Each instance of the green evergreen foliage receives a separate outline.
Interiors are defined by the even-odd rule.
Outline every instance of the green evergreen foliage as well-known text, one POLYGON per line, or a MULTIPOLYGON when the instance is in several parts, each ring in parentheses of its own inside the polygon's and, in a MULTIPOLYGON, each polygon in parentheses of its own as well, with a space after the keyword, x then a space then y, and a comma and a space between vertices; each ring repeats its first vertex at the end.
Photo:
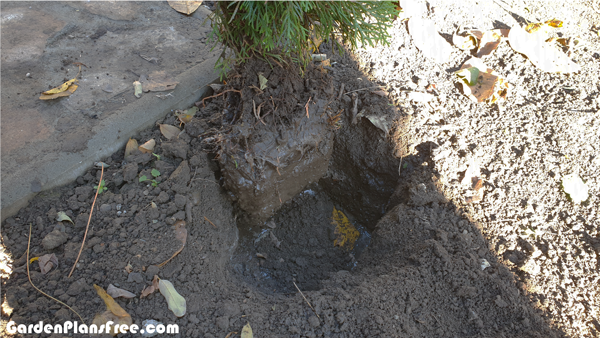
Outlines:
MULTIPOLYGON (((224 45, 234 51, 235 55, 226 55, 224 51, 216 66, 222 69, 223 75, 232 65, 254 57, 266 59, 273 58, 280 61, 290 59, 306 66, 310 60, 310 55, 318 46, 319 42, 327 39, 337 34, 344 43, 349 43, 352 49, 357 48, 357 42, 366 45, 373 46, 379 43, 387 44, 390 36, 387 31, 398 12, 394 3, 378 1, 233 1, 231 2, 218 2, 212 20, 212 39, 224 45)), ((332 39, 337 45, 341 49, 336 39, 332 39)))

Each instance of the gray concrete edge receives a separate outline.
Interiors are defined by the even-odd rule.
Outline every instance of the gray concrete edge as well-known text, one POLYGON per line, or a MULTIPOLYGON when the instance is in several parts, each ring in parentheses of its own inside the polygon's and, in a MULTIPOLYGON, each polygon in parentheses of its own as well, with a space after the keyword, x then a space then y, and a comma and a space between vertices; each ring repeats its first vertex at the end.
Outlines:
MULTIPOLYGON (((41 168, 29 166, 8 178, 2 177, 1 189, 2 197, 2 204, 0 213, 1 221, 16 214, 20 209, 28 205, 29 201, 38 194, 31 191, 31 181, 36 178, 42 182, 42 192, 67 184, 84 174, 97 161, 104 157, 109 156, 123 147, 130 137, 141 131, 154 125, 157 120, 165 116, 174 109, 183 109, 188 108, 205 95, 208 89, 208 85, 219 80, 218 71, 214 68, 218 55, 201 63, 189 69, 175 78, 179 83, 173 92, 171 97, 161 100, 152 93, 146 93, 139 99, 124 107, 100 122, 93 130, 95 134, 88 142, 86 150, 76 153, 60 153, 55 160, 47 162, 41 168)), ((133 95, 133 85, 130 93, 133 95)))

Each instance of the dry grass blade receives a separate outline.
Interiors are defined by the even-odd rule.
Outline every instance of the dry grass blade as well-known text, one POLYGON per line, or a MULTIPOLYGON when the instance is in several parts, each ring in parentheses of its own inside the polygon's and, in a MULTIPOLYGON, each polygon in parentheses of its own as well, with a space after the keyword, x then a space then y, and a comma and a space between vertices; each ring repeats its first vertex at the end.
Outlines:
MULTIPOLYGON (((90 213, 86 227, 86 232, 85 230, 84 236, 79 252, 71 270, 68 276, 70 278, 77 264, 84 246, 86 238, 88 233, 89 227, 93 213, 94 208, 101 185, 100 183, 99 183, 97 188, 90 212, 90 213)), ((101 168, 101 173, 100 180, 99 182, 102 182, 103 178, 104 165, 101 168)))
POLYGON ((317 314, 315 310, 310 303, 306 298, 302 292, 298 287, 294 281, 293 283, 294 285, 304 299, 315 314, 320 320, 320 316, 317 314))
POLYGON ((31 235, 32 227, 32 223, 30 223, 30 227, 29 234, 27 250, 26 255, 27 253, 27 259, 26 263, 27 267, 27 273, 28 279, 33 288, 45 296, 49 298, 66 307, 78 316, 83 324, 85 324, 85 322, 81 316, 74 310, 69 306, 61 301, 54 298, 45 293, 36 287, 33 283, 30 276, 30 267, 29 269, 30 262, 29 257, 30 249, 31 235))
POLYGON ((204 219, 210 223, 213 227, 217 228, 215 224, 209 220, 205 215, 204 218, 204 219))

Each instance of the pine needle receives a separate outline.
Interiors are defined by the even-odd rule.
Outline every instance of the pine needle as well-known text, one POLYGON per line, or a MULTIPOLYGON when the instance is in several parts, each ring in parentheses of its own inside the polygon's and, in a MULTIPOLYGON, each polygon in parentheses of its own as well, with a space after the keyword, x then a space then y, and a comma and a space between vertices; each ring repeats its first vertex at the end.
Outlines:
POLYGON ((93 201, 88 220, 85 233, 84 236, 78 255, 74 264, 68 276, 68 278, 70 278, 77 264, 84 246, 92 216, 96 200, 100 189, 103 185, 101 184, 103 177, 103 173, 104 165, 101 166, 101 171, 100 182, 97 187, 96 193, 93 201))

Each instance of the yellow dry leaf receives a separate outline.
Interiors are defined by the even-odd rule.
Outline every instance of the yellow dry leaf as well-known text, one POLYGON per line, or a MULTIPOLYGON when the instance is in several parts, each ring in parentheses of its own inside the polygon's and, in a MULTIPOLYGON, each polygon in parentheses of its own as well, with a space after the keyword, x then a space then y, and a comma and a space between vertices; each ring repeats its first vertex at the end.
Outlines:
POLYGON ((332 213, 333 223, 336 227, 334 233, 336 235, 336 239, 334 241, 334 246, 338 246, 345 247, 350 250, 353 248, 355 243, 359 236, 359 232, 352 224, 344 214, 343 212, 339 211, 334 207, 332 213))
POLYGON ((72 79, 64 83, 60 86, 49 90, 42 93, 45 95, 48 95, 55 94, 66 91, 73 83, 77 81, 77 79, 72 79))
POLYGON ((528 33, 532 33, 536 32, 542 28, 543 26, 544 28, 544 23, 529 23, 525 28, 525 29, 528 33))
POLYGON ((241 338, 253 338, 253 332, 251 327, 248 321, 247 323, 243 328, 241 334, 241 338))
POLYGON ((558 28, 562 27, 564 22, 556 19, 552 19, 542 23, 541 22, 537 23, 531 23, 526 26, 525 29, 528 33, 532 33, 541 32, 547 33, 549 27, 558 28))
POLYGON ((477 75, 477 81, 470 85, 461 78, 462 89, 465 95, 475 102, 485 102, 492 104, 500 100, 505 98, 508 92, 508 83, 496 72, 483 63, 479 58, 472 58, 465 62, 461 68, 461 71, 465 69, 471 69, 475 68, 478 70, 477 75))
POLYGON ((155 145, 155 141, 156 140, 152 139, 141 145, 137 148, 143 153, 152 153, 154 149, 155 145))
POLYGON ((92 323, 95 324, 99 327, 104 324, 104 325, 109 321, 114 322, 114 326, 111 331, 111 334, 114 336, 118 334, 117 329, 116 331, 117 326, 125 324, 128 328, 132 323, 132 319, 130 315, 109 295, 108 295, 104 289, 95 284, 94 285, 95 290, 96 288, 97 293, 102 299, 105 303, 107 309, 104 313, 96 315, 92 323))
POLYGON ((134 150, 138 149, 138 142, 134 139, 132 139, 130 138, 127 143, 124 155, 125 158, 129 156, 134 150))
POLYGON ((202 3, 202 1, 167 1, 170 7, 179 12, 184 14, 189 15, 196 11, 202 3))
POLYGON ((563 26, 563 21, 555 19, 553 19, 545 22, 547 25, 552 27, 559 28, 563 26))
MULTIPOLYGON (((43 100, 47 100, 56 99, 56 98, 69 96, 75 92, 78 87, 79 86, 73 83, 74 84, 70 84, 66 90, 54 93, 46 94, 57 89, 62 87, 62 86, 43 93, 42 94, 39 98, 39 99, 43 100)), ((68 82, 66 83, 68 83, 72 81, 77 81, 74 79, 68 82)))
POLYGON ((171 125, 165 124, 161 124, 159 125, 161 133, 169 140, 179 135, 180 131, 177 127, 171 125))

